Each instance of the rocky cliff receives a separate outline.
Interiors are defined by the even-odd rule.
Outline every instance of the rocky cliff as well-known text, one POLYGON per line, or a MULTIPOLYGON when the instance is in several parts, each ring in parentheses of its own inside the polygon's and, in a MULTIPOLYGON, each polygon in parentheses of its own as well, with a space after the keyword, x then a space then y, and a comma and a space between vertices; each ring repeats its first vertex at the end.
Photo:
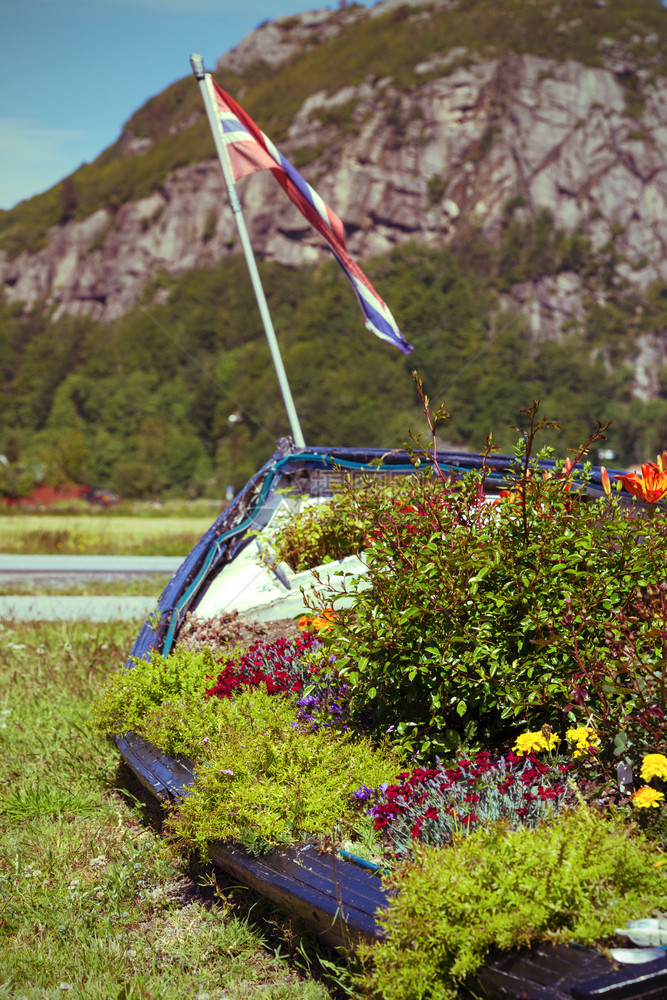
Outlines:
MULTIPOLYGON (((602 36, 595 42, 595 59, 584 61, 515 52, 493 55, 465 45, 441 46, 412 64, 408 87, 375 73, 356 85, 308 93, 293 117, 280 146, 346 224, 349 250, 359 258, 382 254, 410 239, 435 247, 454 239, 461 226, 472 227, 492 242, 497 237, 510 204, 527 219, 548 208, 557 227, 586 234, 594 252, 612 244, 615 252, 611 284, 644 290, 655 280, 667 281, 667 78, 659 72, 660 38, 640 24, 623 42, 602 36)), ((9 301, 32 307, 43 300, 55 315, 87 315, 107 322, 125 313, 160 269, 172 275, 238 251, 236 232, 217 161, 204 159, 171 171, 150 195, 51 227, 41 249, 12 257, 0 250, 0 275, 9 301)), ((398 9, 402 26, 456 8, 456 2, 405 5, 389 0, 370 10, 359 8, 316 12, 265 24, 222 58, 218 66, 242 78, 248 67, 260 63, 274 70, 308 49, 331 46, 350 24, 363 25, 398 9)), ((242 180, 239 190, 255 253, 287 265, 318 261, 325 251, 268 172, 242 180)), ((511 295, 526 306, 535 333, 556 334, 565 319, 576 322, 582 308, 585 276, 568 270, 554 278, 517 282, 511 295)), ((152 139, 133 135, 129 128, 119 143, 120 155, 140 158, 149 152, 152 139)), ((578 24, 563 19, 554 5, 553 31, 577 33, 578 24)), ((202 113, 198 109, 180 127, 183 144, 202 113)), ((655 343, 647 348, 649 369, 657 359, 655 343)))

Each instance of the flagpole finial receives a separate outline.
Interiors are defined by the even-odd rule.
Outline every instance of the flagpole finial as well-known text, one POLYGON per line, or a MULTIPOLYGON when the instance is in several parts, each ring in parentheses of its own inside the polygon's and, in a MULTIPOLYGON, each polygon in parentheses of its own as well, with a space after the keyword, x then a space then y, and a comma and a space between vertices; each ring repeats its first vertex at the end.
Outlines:
POLYGON ((193 72, 197 80, 203 80, 205 77, 205 72, 202 58, 200 54, 194 53, 190 55, 190 61, 193 72))

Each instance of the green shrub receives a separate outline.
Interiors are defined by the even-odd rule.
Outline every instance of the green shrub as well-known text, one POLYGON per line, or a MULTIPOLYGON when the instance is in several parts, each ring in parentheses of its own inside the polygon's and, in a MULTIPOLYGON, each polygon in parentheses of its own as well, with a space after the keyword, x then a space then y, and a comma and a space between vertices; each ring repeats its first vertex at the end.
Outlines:
POLYGON ((206 647, 199 652, 194 653, 184 648, 177 649, 166 658, 153 650, 148 660, 134 659, 133 669, 125 669, 110 678, 107 688, 93 706, 92 723, 99 731, 110 734, 142 730, 144 720, 149 712, 165 703, 187 696, 202 696, 218 669, 210 649, 206 647))
POLYGON ((479 968, 491 947, 513 948, 541 941, 594 945, 633 918, 648 916, 653 908, 663 907, 667 887, 667 858, 653 850, 642 834, 616 816, 606 817, 583 806, 562 815, 552 826, 509 831, 501 826, 460 838, 451 849, 418 848, 416 863, 403 866, 390 878, 390 887, 399 891, 380 920, 388 937, 372 950, 374 969, 367 979, 382 1000, 456 1000, 461 980, 479 968))
POLYGON ((208 746, 212 736, 218 732, 222 721, 219 715, 219 700, 204 697, 202 687, 197 693, 188 693, 179 698, 169 699, 149 708, 134 730, 139 733, 165 754, 177 758, 185 756, 197 765, 204 763, 208 756, 208 746))
MULTIPOLYGON (((530 426, 518 442, 511 487, 496 507, 485 500, 483 489, 492 455, 483 474, 454 475, 426 471, 405 483, 400 499, 391 502, 367 492, 363 519, 376 526, 367 539, 368 589, 358 589, 352 608, 341 609, 325 636, 337 681, 350 685, 352 712, 369 714, 379 732, 390 729, 406 748, 429 756, 471 739, 488 746, 502 745, 520 722, 535 730, 547 722, 555 731, 590 719, 603 740, 654 750, 665 741, 667 629, 665 511, 620 507, 617 498, 586 499, 569 472, 543 479, 533 454, 534 436, 550 422, 538 421, 536 404, 526 411, 530 426)), ((325 606, 335 605, 335 596, 323 588, 319 596, 325 606)))
POLYGON ((172 816, 171 826, 181 840, 198 845, 204 853, 208 841, 231 838, 255 850, 303 838, 307 834, 323 836, 332 832, 354 813, 352 793, 366 780, 378 785, 390 779, 401 762, 390 750, 374 748, 368 739, 356 739, 323 727, 315 732, 304 732, 295 721, 295 704, 292 698, 269 696, 263 686, 245 691, 230 700, 216 702, 216 729, 209 732, 207 763, 198 769, 194 791, 181 804, 177 813, 172 816))
POLYGON ((330 503, 307 507, 282 524, 273 541, 274 548, 277 559, 288 563, 293 570, 298 571, 310 569, 319 565, 337 560, 359 551, 363 547, 364 535, 364 525, 359 519, 351 518, 335 495, 330 503))

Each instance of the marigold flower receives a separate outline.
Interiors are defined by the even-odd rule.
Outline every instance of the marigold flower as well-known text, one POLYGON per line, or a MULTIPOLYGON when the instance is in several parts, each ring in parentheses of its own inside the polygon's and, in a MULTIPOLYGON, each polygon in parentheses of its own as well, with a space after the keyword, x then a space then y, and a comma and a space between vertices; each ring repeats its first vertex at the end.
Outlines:
POLYGON ((335 619, 335 614, 333 609, 325 609, 320 614, 313 617, 311 627, 317 631, 321 631, 329 629, 332 627, 332 623, 335 619))
POLYGON ((667 471, 662 471, 659 466, 653 463, 646 463, 641 465, 641 474, 631 472, 614 477, 620 479, 625 489, 634 496, 650 503, 655 503, 662 499, 667 493, 667 471))
POLYGON ((631 800, 634 807, 641 808, 659 807, 664 799, 664 793, 658 791, 648 786, 644 786, 633 793, 631 800))
POLYGON ((518 736, 513 749, 519 756, 533 752, 539 752, 545 750, 551 750, 555 749, 560 741, 558 736, 551 732, 547 737, 544 732, 548 727, 544 726, 541 731, 525 733, 518 736))
POLYGON ((322 631, 331 628, 331 624, 335 617, 334 609, 326 609, 321 612, 313 616, 303 615, 298 619, 298 628, 303 631, 313 629, 316 631, 322 631))
POLYGON ((573 755, 576 758, 598 752, 600 740, 598 733, 592 729, 585 726, 566 730, 566 738, 571 742, 575 744, 573 755))
POLYGON ((646 755, 642 761, 641 776, 647 782, 656 777, 663 780, 667 780, 667 757, 658 753, 646 755))

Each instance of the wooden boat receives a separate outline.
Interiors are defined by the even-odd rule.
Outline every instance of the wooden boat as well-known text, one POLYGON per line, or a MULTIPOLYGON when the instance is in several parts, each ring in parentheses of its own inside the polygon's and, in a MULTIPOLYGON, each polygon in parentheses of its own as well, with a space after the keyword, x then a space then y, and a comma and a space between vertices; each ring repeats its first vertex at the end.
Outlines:
MULTIPOLYGON (((300 586, 308 581, 268 564, 258 567, 252 548, 285 501, 310 502, 329 498, 341 471, 385 477, 411 475, 415 469, 404 451, 383 452, 378 449, 297 449, 279 441, 279 449, 218 518, 181 565, 159 599, 159 614, 146 621, 132 647, 131 657, 144 657, 153 648, 164 654, 170 652, 186 615, 208 608, 207 614, 235 609, 260 622, 299 614, 300 586), (248 566, 252 565, 255 578, 248 582, 248 566), (252 556, 243 569, 242 553, 252 556)), ((312 845, 297 845, 255 857, 236 844, 218 842, 210 844, 210 860, 229 874, 305 921, 330 946, 352 949, 361 940, 374 941, 383 933, 375 917, 388 901, 377 867, 349 854, 343 856, 321 853, 312 845)), ((667 959, 616 970, 601 954, 586 948, 540 946, 532 949, 492 956, 469 985, 476 995, 489 998, 529 998, 533 1000, 584 1000, 588 998, 655 1000, 667 998, 667 959)), ((162 804, 186 795, 195 777, 192 761, 167 757, 142 737, 130 733, 114 737, 119 752, 142 784, 162 804)), ((482 456, 450 452, 438 455, 441 465, 459 470, 481 469, 482 456)), ((488 483, 500 488, 512 460, 507 456, 494 456, 488 483)), ((602 489, 599 469, 594 471, 586 491, 600 495, 602 489)))

